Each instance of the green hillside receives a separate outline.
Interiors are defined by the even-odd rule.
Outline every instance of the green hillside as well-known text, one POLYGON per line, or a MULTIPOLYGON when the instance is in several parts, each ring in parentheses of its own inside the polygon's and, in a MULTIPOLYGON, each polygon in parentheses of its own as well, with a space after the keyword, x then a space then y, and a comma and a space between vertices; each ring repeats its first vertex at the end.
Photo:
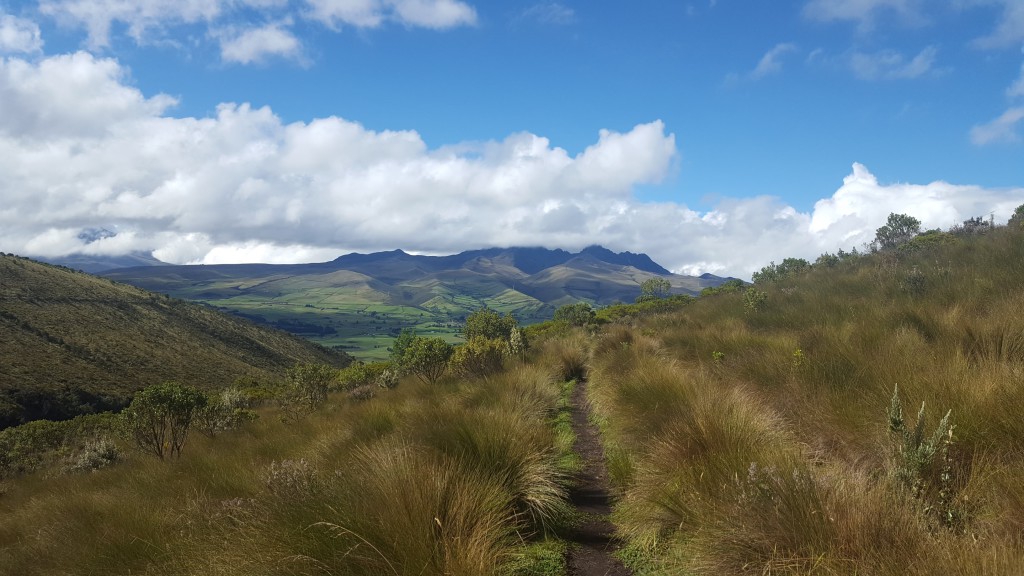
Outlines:
POLYGON ((63 419, 79 414, 121 407, 137 389, 161 381, 176 380, 206 388, 220 388, 241 376, 269 377, 279 375, 297 362, 323 362, 341 366, 348 361, 346 357, 280 331, 258 327, 249 322, 200 306, 66 269, 4 254, 0 259, 0 389, 0 427, 38 418, 63 419))

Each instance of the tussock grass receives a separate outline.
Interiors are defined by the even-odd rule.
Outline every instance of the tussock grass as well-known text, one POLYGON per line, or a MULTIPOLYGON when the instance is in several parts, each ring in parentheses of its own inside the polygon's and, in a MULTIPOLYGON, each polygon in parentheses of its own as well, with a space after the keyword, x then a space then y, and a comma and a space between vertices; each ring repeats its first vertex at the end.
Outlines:
POLYGON ((832 268, 817 267, 794 278, 759 287, 767 295, 762 309, 750 313, 736 294, 712 295, 676 312, 609 329, 593 346, 591 389, 606 443, 610 472, 620 494, 613 517, 630 542, 625 557, 643 574, 1018 574, 1024 566, 1022 460, 1024 388, 1024 235, 1002 228, 989 234, 915 252, 883 253, 842 262, 832 268), (928 438, 950 408, 953 436, 941 439, 925 462, 908 468, 907 440, 889 429, 886 414, 896 384, 911 428, 923 402, 922 432, 928 438))
POLYGON ((546 367, 523 366, 485 381, 451 381, 429 387, 410 379, 366 402, 355 402, 340 394, 332 395, 321 409, 300 420, 285 424, 274 407, 261 408, 258 421, 212 438, 196 436, 179 461, 164 463, 127 449, 125 462, 96 472, 61 476, 30 474, 10 482, 0 500, 0 574, 191 574, 472 575, 504 573, 509 565, 523 566, 524 559, 550 560, 524 552, 535 538, 565 522, 566 448, 555 431, 562 392, 546 367))

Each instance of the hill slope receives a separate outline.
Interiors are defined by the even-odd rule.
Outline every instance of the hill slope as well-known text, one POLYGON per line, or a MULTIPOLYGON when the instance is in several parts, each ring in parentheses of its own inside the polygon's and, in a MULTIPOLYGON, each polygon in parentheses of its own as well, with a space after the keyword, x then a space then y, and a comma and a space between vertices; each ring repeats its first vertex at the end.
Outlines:
POLYGON ((621 495, 613 515, 641 574, 1024 574, 1024 550, 1020 536, 1024 520, 1024 385, 1024 230, 1006 226, 978 236, 928 232, 899 248, 868 255, 822 258, 811 268, 756 283, 747 292, 726 290, 703 298, 673 314, 640 319, 639 326, 613 328, 596 340, 588 386, 605 436, 611 480, 621 495))
POLYGON ((202 306, 168 298, 105 279, 7 255, 0 256, 0 386, 0 427, 40 418, 63 419, 81 413, 118 407, 135 391, 147 385, 172 379, 209 388, 222 386, 243 375, 265 377, 277 374, 297 362, 320 362, 341 365, 347 362, 347 357, 280 331, 270 330, 202 306))

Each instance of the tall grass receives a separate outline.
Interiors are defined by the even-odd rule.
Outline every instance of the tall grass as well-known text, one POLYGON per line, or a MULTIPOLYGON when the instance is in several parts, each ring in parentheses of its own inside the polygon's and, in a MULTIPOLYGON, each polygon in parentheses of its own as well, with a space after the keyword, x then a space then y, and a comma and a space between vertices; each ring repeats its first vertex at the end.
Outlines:
POLYGON ((610 472, 621 494, 613 516, 630 543, 627 555, 638 569, 660 574, 717 574, 758 572, 768 574, 1017 574, 1024 568, 1022 465, 1024 379, 1024 235, 1001 228, 987 235, 921 251, 872 255, 760 287, 768 297, 760 310, 748 311, 737 293, 707 297, 678 312, 642 320, 635 327, 613 326, 592 347, 591 389, 606 442, 610 472), (898 384, 910 421, 924 403, 922 427, 929 435, 949 409, 954 432, 908 482, 901 437, 889 430, 886 414, 894 386, 898 384))
POLYGON ((11 481, 0 499, 0 574, 192 574, 473 575, 502 573, 513 560, 521 564, 523 546, 565 520, 565 453, 554 431, 561 391, 544 367, 526 367, 484 380, 428 386, 409 380, 369 401, 355 402, 334 394, 321 410, 293 423, 283 424, 273 408, 261 410, 261 418, 244 428, 209 438, 197 436, 178 462, 161 462, 129 450, 124 463, 92 473, 68 475, 32 474, 11 481))

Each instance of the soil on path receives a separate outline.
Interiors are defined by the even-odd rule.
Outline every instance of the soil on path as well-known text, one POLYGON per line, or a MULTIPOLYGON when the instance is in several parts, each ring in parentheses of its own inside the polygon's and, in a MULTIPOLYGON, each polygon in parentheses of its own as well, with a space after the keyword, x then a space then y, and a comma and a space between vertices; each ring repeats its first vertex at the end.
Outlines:
POLYGON ((568 536, 571 546, 568 556, 568 576, 628 576, 632 573, 610 554, 619 548, 614 535, 614 527, 608 519, 611 510, 608 480, 603 451, 596 427, 589 421, 590 407, 587 398, 587 381, 578 381, 573 390, 571 398, 571 410, 572 426, 577 438, 573 447, 583 460, 583 468, 577 478, 577 484, 570 494, 570 500, 580 514, 581 522, 568 536))

